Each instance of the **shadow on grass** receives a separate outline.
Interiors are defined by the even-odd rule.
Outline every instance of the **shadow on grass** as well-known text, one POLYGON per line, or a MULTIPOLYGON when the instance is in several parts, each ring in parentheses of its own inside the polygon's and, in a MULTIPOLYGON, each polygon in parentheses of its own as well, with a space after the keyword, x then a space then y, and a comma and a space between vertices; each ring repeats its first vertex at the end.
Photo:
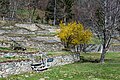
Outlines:
POLYGON ((86 58, 84 56, 80 56, 80 62, 83 63, 89 62, 94 63, 99 63, 101 61, 98 59, 86 58))
MULTIPOLYGON (((88 57, 90 58, 85 58, 84 56, 80 56, 80 62, 83 63, 88 63, 86 62, 95 63, 99 63, 100 61, 100 59, 96 59, 92 58, 88 57)), ((120 60, 116 59, 105 59, 105 62, 110 63, 120 63, 120 60)))
POLYGON ((112 63, 120 63, 120 59, 105 59, 105 62, 112 63))

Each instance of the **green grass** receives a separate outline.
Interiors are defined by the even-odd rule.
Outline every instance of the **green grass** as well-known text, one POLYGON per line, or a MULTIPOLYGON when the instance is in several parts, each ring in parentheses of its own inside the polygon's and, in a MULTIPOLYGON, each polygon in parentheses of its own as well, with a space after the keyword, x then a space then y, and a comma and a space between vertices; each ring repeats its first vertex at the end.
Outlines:
POLYGON ((120 43, 116 44, 118 43, 114 43, 114 44, 111 45, 114 46, 120 46, 120 43))
POLYGON ((95 37, 92 37, 92 38, 89 43, 92 44, 101 44, 101 40, 95 37))
POLYGON ((117 53, 111 52, 110 52, 106 54, 106 63, 119 63, 120 65, 120 52, 115 52, 117 53))
MULTIPOLYGON (((35 72, 25 73, 23 74, 10 76, 6 78, 1 78, 0 80, 41 80, 39 79, 44 78, 46 80, 120 80, 120 63, 117 62, 120 62, 120 56, 119 52, 117 53, 107 53, 106 55, 106 59, 109 59, 113 61, 111 62, 107 60, 104 64, 97 63, 93 63, 89 62, 83 63, 78 62, 73 64, 70 64, 62 66, 55 67, 51 68, 44 72, 37 72, 39 73, 35 72)), ((100 58, 98 57, 101 55, 89 53, 87 54, 80 54, 85 57, 90 57, 92 56, 100 58)))
MULTIPOLYGON (((120 63, 120 52, 108 52, 110 53, 106 53, 105 60, 106 63, 120 63)), ((84 60, 88 62, 91 61, 95 61, 95 60, 99 61, 101 54, 99 53, 85 53, 87 54, 83 53, 81 55, 84 60)))
POLYGON ((12 51, 12 49, 5 47, 0 47, 0 51, 12 51))
POLYGON ((31 48, 29 46, 25 52, 38 52, 40 50, 36 48, 31 48))
POLYGON ((99 59, 101 54, 99 53, 81 53, 80 56, 81 56, 80 59, 81 57, 81 62, 95 62, 95 63, 99 62, 99 59))
POLYGON ((4 33, 1 35, 6 35, 10 37, 27 37, 28 38, 40 36, 45 37, 53 37, 57 34, 56 33, 52 33, 42 34, 20 34, 8 33, 4 33))
POLYGON ((72 54, 72 52, 62 51, 58 51, 60 52, 47 52, 47 56, 51 57, 63 55, 72 54))
POLYGON ((0 39, 0 43, 10 44, 11 42, 7 40, 4 40, 0 39))
POLYGON ((82 56, 86 59, 91 59, 89 58, 94 59, 99 59, 101 54, 99 53, 81 53, 81 57, 82 56))
POLYGON ((39 50, 36 48, 31 48, 27 47, 26 49, 28 49, 24 51, 20 50, 14 50, 8 47, 0 47, 0 51, 3 52, 37 52, 39 50))
POLYGON ((28 10, 27 10, 21 9, 23 10, 17 10, 17 14, 21 14, 22 13, 24 15, 28 15, 29 14, 28 10))
POLYGON ((21 60, 26 60, 28 58, 22 57, 0 57, 0 62, 12 61, 21 60))

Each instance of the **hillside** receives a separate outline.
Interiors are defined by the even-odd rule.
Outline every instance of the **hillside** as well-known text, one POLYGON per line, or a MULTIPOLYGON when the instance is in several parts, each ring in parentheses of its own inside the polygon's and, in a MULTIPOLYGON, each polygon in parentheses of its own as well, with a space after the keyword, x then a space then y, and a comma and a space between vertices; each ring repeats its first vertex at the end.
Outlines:
POLYGON ((6 26, 1 26, 0 29, 0 47, 8 47, 8 48, 12 45, 10 44, 14 44, 14 41, 22 46, 26 47, 27 48, 34 48, 38 50, 38 49, 44 51, 44 50, 51 51, 56 51, 60 49, 61 47, 62 49, 62 46, 60 42, 59 38, 57 38, 56 34, 57 27, 49 26, 50 25, 36 24, 19 24, 15 23, 14 25, 10 26, 10 25, 8 26, 4 25, 6 26))

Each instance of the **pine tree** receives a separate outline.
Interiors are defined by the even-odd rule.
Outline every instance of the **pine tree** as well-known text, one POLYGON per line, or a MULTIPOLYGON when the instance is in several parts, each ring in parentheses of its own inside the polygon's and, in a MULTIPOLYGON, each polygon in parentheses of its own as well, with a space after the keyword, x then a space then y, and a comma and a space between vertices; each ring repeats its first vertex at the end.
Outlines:
POLYGON ((6 17, 9 12, 9 0, 0 0, 0 16, 2 17, 6 17))
POLYGON ((46 21, 49 22, 47 21, 52 20, 52 23, 54 19, 55 18, 53 17, 58 15, 56 14, 58 10, 56 4, 57 6, 57 1, 59 0, 50 0, 47 6, 46 15, 46 21), (54 11, 56 8, 56 12, 54 11))
POLYGON ((60 4, 62 16, 62 18, 64 22, 65 23, 69 22, 69 21, 72 17, 73 16, 72 9, 74 1, 75 0, 60 0, 60 4))
POLYGON ((56 24, 60 24, 59 23, 62 19, 64 22, 65 23, 66 23, 71 19, 73 14, 72 13, 72 8, 74 1, 75 0, 50 0, 47 7, 46 14, 46 20, 49 20, 47 21, 52 20, 54 22, 56 18, 56 24))

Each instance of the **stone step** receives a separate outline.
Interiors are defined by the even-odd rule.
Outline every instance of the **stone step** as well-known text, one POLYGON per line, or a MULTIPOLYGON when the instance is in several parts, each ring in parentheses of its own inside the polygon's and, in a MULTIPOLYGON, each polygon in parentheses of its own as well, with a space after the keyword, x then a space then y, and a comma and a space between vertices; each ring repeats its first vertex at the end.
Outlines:
POLYGON ((40 63, 36 63, 31 65, 32 70, 37 71, 43 71, 49 68, 44 65, 45 64, 40 63))

